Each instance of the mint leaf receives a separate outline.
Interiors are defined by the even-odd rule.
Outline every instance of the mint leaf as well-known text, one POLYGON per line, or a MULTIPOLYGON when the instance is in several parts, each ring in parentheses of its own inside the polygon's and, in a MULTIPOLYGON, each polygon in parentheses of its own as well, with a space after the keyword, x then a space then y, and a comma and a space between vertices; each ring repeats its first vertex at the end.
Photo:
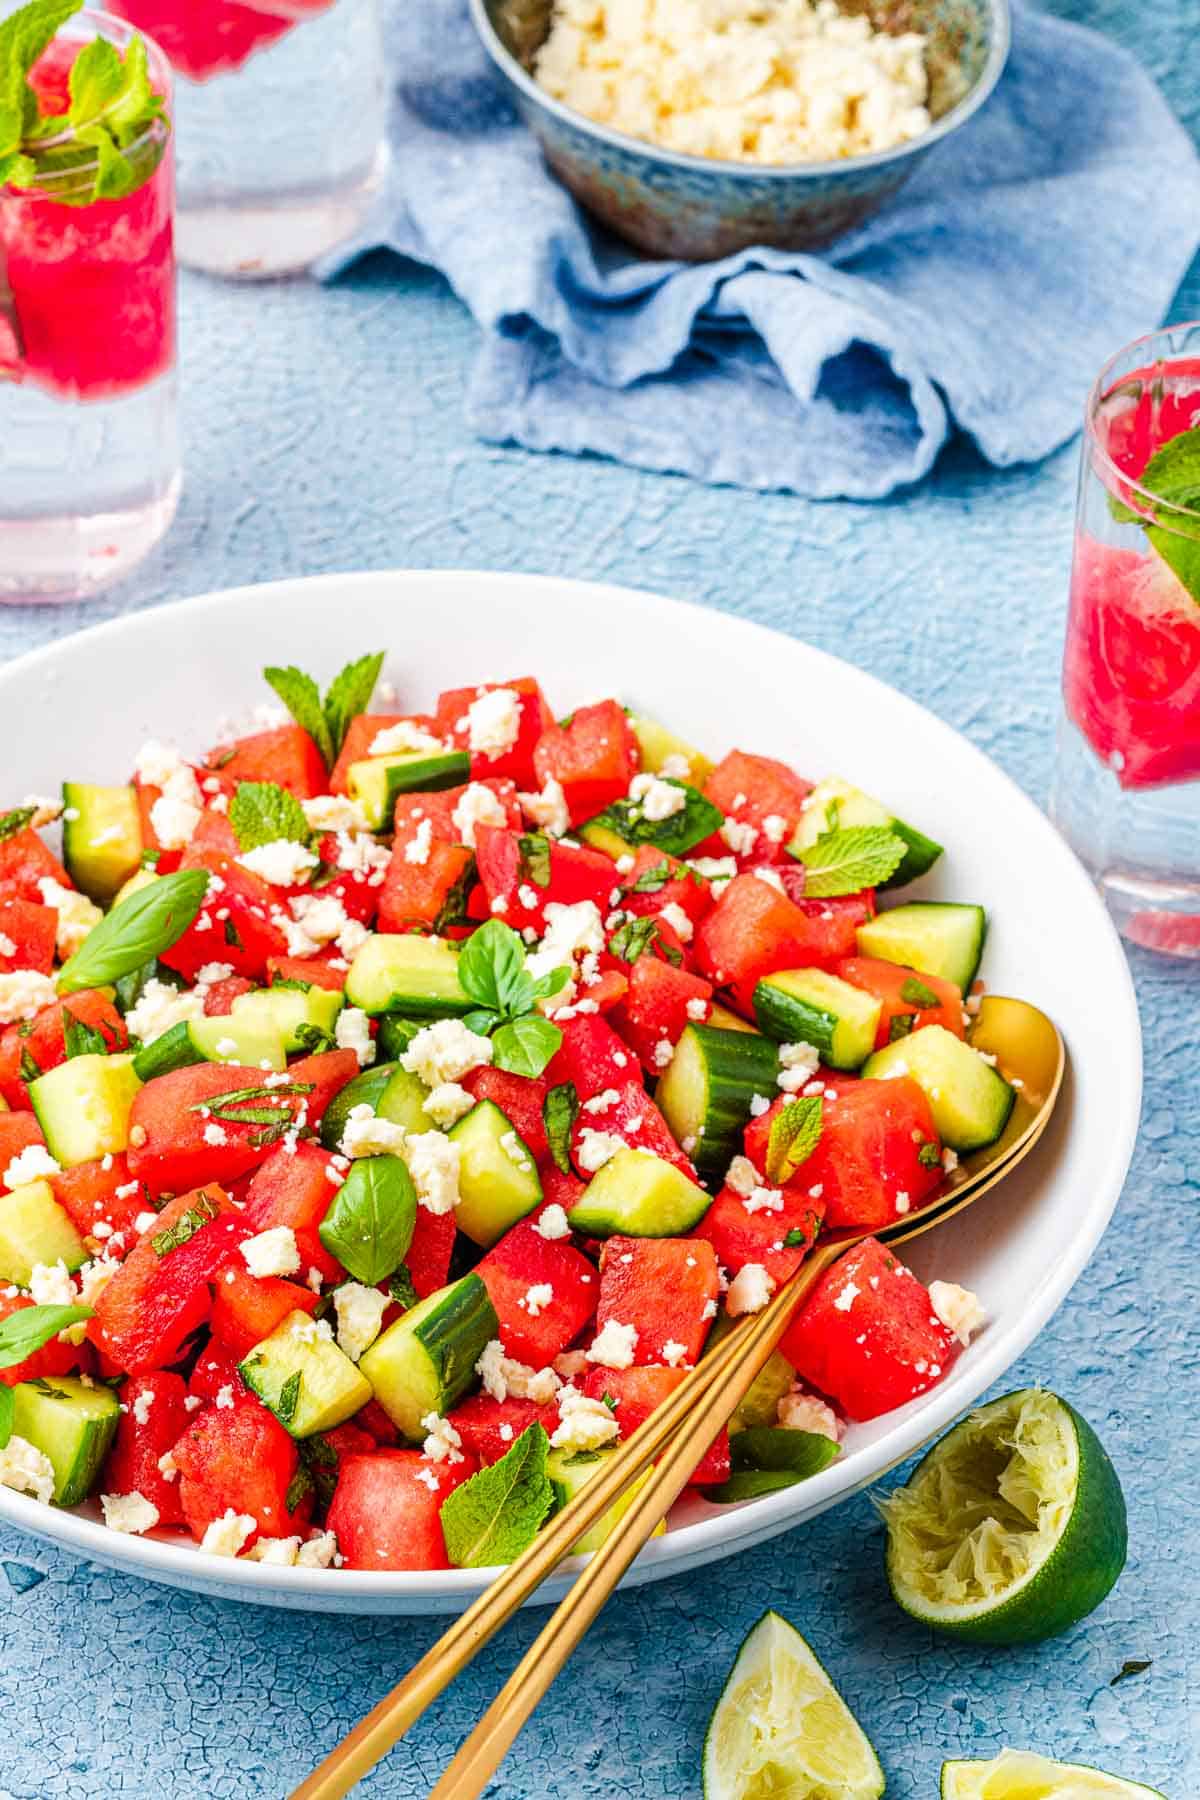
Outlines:
POLYGON ((865 888, 877 886, 894 874, 907 852, 905 841, 886 827, 869 826, 835 830, 825 833, 803 851, 801 858, 805 872, 805 898, 826 898, 858 892, 865 888))
POLYGON ((6 157, 19 150, 24 135, 37 122, 37 100, 27 82, 29 73, 62 26, 81 9, 84 0, 32 0, 0 22, 0 157, 6 157))
MULTIPOLYGON (((1186 508, 1189 514, 1200 512, 1200 427, 1191 427, 1172 438, 1151 456, 1138 478, 1138 483, 1167 508, 1186 508)), ((1178 522, 1178 529, 1200 539, 1200 518, 1188 516, 1178 522)))
POLYGON ((657 947, 661 949, 665 959, 674 966, 681 966, 682 953, 663 939, 657 921, 652 917, 636 917, 623 923, 608 941, 609 953, 628 964, 636 962, 642 955, 650 953, 657 947))
POLYGON ((1113 1687, 1128 1679, 1141 1675, 1153 1666, 1153 1659, 1147 1658, 1125 1659, 1117 1674, 1110 1681, 1108 1686, 1113 1687))
POLYGON ((562 1029, 537 1014, 528 1014, 505 1023, 496 1031, 492 1040, 494 1067, 531 1078, 539 1077, 560 1048, 563 1040, 562 1029))
POLYGON ((80 1055, 107 1055, 109 1051, 108 1043, 101 1031, 90 1026, 83 1020, 79 1018, 68 1008, 64 1008, 62 1018, 65 1054, 68 1061, 80 1055))
POLYGON ((900 997, 904 1002, 922 1009, 940 1008, 941 1002, 939 996, 929 987, 918 978, 910 977, 903 982, 900 991, 900 997))
POLYGON ((491 919, 480 926, 465 943, 458 960, 458 977, 464 991, 481 1007, 500 1014, 527 1011, 533 1003, 533 983, 525 968, 525 948, 517 933, 497 919, 491 919))
POLYGON ((532 1543, 553 1505, 553 1490, 546 1472, 549 1441, 542 1424, 536 1423, 528 1427, 499 1461, 468 1478, 448 1495, 439 1512, 448 1559, 456 1567, 480 1568, 512 1562, 532 1543))
POLYGON ((810 1212, 806 1216, 806 1221, 803 1226, 790 1229, 782 1240, 784 1248, 809 1247, 815 1241, 820 1222, 814 1213, 810 1212))
POLYGON ((521 878, 544 890, 550 885, 551 877, 550 839, 543 833, 522 834, 518 839, 521 878))
POLYGON ((1193 599, 1200 603, 1200 427, 1192 427, 1169 439, 1148 461, 1136 481, 1147 493, 1135 497, 1147 510, 1136 511, 1110 496, 1109 511, 1117 521, 1141 524, 1152 549, 1165 562, 1193 599))
POLYGON ((820 1095, 812 1095, 788 1103, 773 1120, 770 1129, 766 1162, 766 1173, 769 1181, 778 1186, 788 1182, 816 1147, 821 1134, 822 1099, 820 1095))
POLYGON ((316 681, 294 666, 268 667, 263 670, 264 678, 286 707, 296 723, 312 737, 327 766, 331 766, 335 760, 331 736, 316 681))
POLYGON ((31 806, 13 809, 0 815, 0 842, 6 841, 29 826, 35 814, 35 809, 31 806))
POLYGON ((237 788, 229 807, 228 818, 242 851, 246 851, 280 839, 308 845, 311 833, 299 801, 286 789, 271 782, 241 782, 237 788))
POLYGON ((551 1088, 546 1095, 542 1110, 548 1145, 553 1161, 564 1175, 572 1174, 569 1152, 571 1140, 580 1105, 575 1083, 565 1082, 551 1088))
POLYGON ((1200 541, 1176 528, 1169 530, 1162 526, 1145 525, 1146 536, 1152 547, 1195 601, 1200 602, 1200 541))
MULTIPOLYGON (((307 1496, 316 1492, 315 1480, 302 1463, 289 1483, 285 1493, 285 1509, 290 1515, 307 1496)), ((286 1383, 274 1410, 278 1413, 278 1407, 282 1403, 283 1393, 287 1392, 293 1380, 298 1384, 300 1378, 298 1373, 286 1383)), ((294 1417, 294 1404, 293 1409, 288 1418, 294 1417)))
POLYGON ((627 892, 641 894, 658 892, 673 879, 670 863, 665 859, 647 868, 627 889, 627 892))
POLYGON ((719 830, 724 821, 724 813, 697 790, 684 782, 667 778, 667 785, 684 790, 686 797, 684 808, 664 820, 646 819, 640 804, 627 798, 614 802, 589 823, 609 829, 630 845, 651 844, 672 856, 681 857, 719 830))
POLYGON ((92 929, 83 945, 58 973, 57 988, 60 995, 110 985, 177 943, 198 915, 210 880, 205 870, 186 870, 162 877, 120 902, 92 929))
POLYGON ((318 1230, 323 1246, 359 1281, 370 1287, 392 1276, 402 1262, 412 1240, 416 1219, 416 1193, 406 1165, 400 1157, 384 1154, 356 1159, 318 1230))
POLYGON ((0 1321, 0 1368, 11 1368, 42 1348, 63 1330, 93 1316, 93 1308, 85 1305, 42 1304, 16 1310, 0 1321))
POLYGON ((367 710, 382 668, 385 652, 366 655, 347 665, 333 680, 326 695, 323 709, 333 748, 334 759, 339 754, 351 721, 367 710))

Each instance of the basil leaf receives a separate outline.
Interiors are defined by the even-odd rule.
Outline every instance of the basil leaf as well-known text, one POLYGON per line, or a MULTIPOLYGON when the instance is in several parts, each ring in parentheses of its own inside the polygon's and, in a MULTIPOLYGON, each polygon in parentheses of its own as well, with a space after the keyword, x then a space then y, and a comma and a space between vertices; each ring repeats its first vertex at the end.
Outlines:
POLYGON ((57 986, 60 995, 113 984, 174 945, 183 936, 198 915, 209 884, 209 873, 200 869, 181 871, 162 877, 121 901, 92 929, 83 945, 58 973, 57 986))
POLYGON ((401 1158, 386 1154, 356 1159, 336 1194, 332 1206, 319 1227, 320 1242, 359 1282, 372 1287, 395 1272, 409 1249, 416 1221, 416 1193, 407 1167, 401 1158))
POLYGON ((91 1054, 104 1055, 109 1054, 109 1046, 102 1032, 90 1026, 83 1020, 77 1017, 68 1007, 63 1007, 62 1020, 66 1059, 71 1060, 78 1056, 91 1054))
POLYGON ((488 1036, 501 1022, 501 1015, 497 1012, 480 1009, 476 1009, 464 1016, 462 1022, 467 1029, 480 1036, 488 1036))
POLYGON ((636 962, 642 955, 651 951, 659 936, 657 922, 651 917, 636 917, 626 921, 614 933, 607 943, 610 954, 629 964, 636 962))
POLYGON ((335 760, 340 752, 352 719, 366 711, 377 684, 384 660, 384 652, 365 655, 345 666, 331 683, 324 700, 323 710, 335 760))
POLYGON ((553 1490, 546 1471, 549 1441, 543 1425, 536 1423, 524 1430, 503 1458, 473 1475, 448 1494, 439 1512, 448 1558, 456 1567, 477 1568, 512 1562, 531 1544, 553 1505, 553 1490))
POLYGON ((572 1171, 569 1154, 572 1135, 580 1107, 578 1093, 574 1083, 569 1081, 550 1088, 543 1103, 543 1117, 549 1150, 555 1164, 563 1174, 570 1175, 572 1171))
POLYGON ((562 1045, 562 1029, 537 1014, 528 1014, 503 1024, 495 1033, 493 1039, 493 1062, 495 1067, 516 1074, 532 1078, 540 1076, 562 1045))
POLYGON ((43 1304, 18 1309, 0 1321, 0 1368, 13 1367, 42 1348, 63 1330, 93 1316, 93 1309, 86 1305, 43 1304))
POLYGON ((560 966, 539 977, 532 983, 532 998, 536 1000, 552 997, 562 991, 571 979, 572 970, 565 966, 560 966))
POLYGON ((820 1138, 822 1125, 822 1096, 813 1095, 789 1102, 773 1120, 770 1128, 766 1161, 766 1174, 771 1183, 781 1185, 791 1180, 798 1169, 814 1150, 820 1138))
POLYGON ((805 872, 804 894, 806 898, 827 898, 860 892, 866 888, 878 886, 893 875, 908 852, 905 841, 886 827, 867 826, 827 831, 813 844, 805 848, 800 858, 805 872))
POLYGON ((940 996, 919 979, 914 977, 904 980, 900 990, 900 997, 904 1002, 922 1009, 939 1008, 941 1004, 940 996))
POLYGON ((525 968, 525 948, 518 934, 498 919, 486 921, 466 942, 458 958, 459 981, 465 992, 482 1008, 502 1014, 511 1011, 525 1011, 532 1003, 533 983, 525 968))
POLYGON ((759 1426, 735 1433, 730 1440, 731 1466, 733 1471, 750 1470, 788 1472, 797 1478, 804 1478, 829 1465, 838 1454, 838 1444, 825 1435, 782 1426, 759 1426))
POLYGON ((14 809, 0 815, 0 843, 16 835, 30 825, 36 810, 31 806, 27 806, 14 809))
POLYGON ((644 894, 660 892, 673 878, 670 862, 665 859, 646 869, 627 889, 629 893, 644 894))
POLYGON ((242 852, 282 839, 308 846, 311 832, 299 801, 286 789, 272 782, 240 782, 229 807, 228 818, 242 852))
POLYGON ((609 829, 630 845, 651 844, 672 856, 681 857, 719 830, 725 819, 721 810, 690 785, 667 777, 668 785, 684 790, 686 797, 684 808, 664 820, 652 820, 645 817, 640 804, 627 798, 614 802, 589 823, 609 829))
POLYGON ((545 890, 551 883, 551 848, 549 838, 543 833, 522 834, 518 840, 521 878, 545 890))

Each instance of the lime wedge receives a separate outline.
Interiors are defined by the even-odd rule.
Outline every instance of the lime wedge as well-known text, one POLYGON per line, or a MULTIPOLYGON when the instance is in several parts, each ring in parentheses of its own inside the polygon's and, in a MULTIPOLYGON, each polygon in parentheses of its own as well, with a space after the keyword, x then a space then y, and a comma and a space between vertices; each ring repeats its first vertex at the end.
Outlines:
POLYGON ((1054 1762, 1040 1756, 1006 1749, 991 1761, 957 1761, 942 1763, 941 1800, 1152 1800, 1166 1800, 1159 1790, 1106 1774, 1085 1765, 1054 1762))
POLYGON ((914 1618, 971 1642, 1005 1645, 1034 1642, 1066 1630, 1093 1611, 1111 1590, 1124 1566, 1127 1549, 1126 1507, 1115 1471, 1091 1428, 1066 1402, 1043 1390, 1026 1388, 989 1403, 952 1429, 924 1458, 908 1484, 879 1503, 888 1528, 887 1571, 893 1597, 914 1618))
POLYGON ((705 1800, 862 1800, 876 1800, 884 1793, 884 1777, 873 1749, 803 1637, 775 1611, 767 1611, 744 1640, 710 1722, 704 1751, 703 1788, 705 1800))

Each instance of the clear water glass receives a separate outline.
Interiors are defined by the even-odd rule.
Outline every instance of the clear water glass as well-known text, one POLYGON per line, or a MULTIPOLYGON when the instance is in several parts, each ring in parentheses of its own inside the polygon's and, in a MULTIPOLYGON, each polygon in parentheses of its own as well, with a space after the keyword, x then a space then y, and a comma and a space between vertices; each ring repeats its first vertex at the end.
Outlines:
POLYGON ((1055 820, 1093 875, 1122 934, 1136 943, 1179 956, 1200 957, 1200 322, 1167 327, 1121 350, 1102 371, 1087 402, 1063 678, 1064 703, 1051 808, 1055 820))
POLYGON ((358 229, 381 183, 386 165, 386 104, 380 0, 112 0, 120 14, 155 36, 173 62, 177 80, 176 124, 179 143, 178 254, 185 267, 248 280, 300 271, 358 229))
MULTIPOLYGON (((173 138, 167 120, 156 120, 126 153, 144 182, 126 198, 69 203, 94 187, 94 167, 40 180, 28 189, 0 188, 0 600, 11 602, 85 599, 129 571, 161 539, 175 513, 181 481, 176 415, 176 278, 173 242, 173 138)), ((65 24, 32 74, 44 111, 64 111, 68 71, 84 44, 101 36, 123 51, 133 34, 125 22, 98 12, 83 12, 65 24)), ((148 42, 151 81, 170 109, 171 71, 160 50, 148 42)))

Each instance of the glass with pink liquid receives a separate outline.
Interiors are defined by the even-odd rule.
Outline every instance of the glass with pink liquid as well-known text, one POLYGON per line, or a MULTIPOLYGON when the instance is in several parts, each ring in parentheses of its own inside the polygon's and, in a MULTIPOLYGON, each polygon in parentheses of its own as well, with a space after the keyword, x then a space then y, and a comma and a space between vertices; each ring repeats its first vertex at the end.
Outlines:
POLYGON ((188 267, 226 276, 261 278, 302 270, 358 228, 381 183, 386 162, 383 54, 379 0, 110 0, 119 13, 159 42, 176 69, 176 123, 180 147, 177 236, 180 260, 188 267))
MULTIPOLYGON (((174 515, 181 481, 176 421, 176 334, 170 69, 154 44, 145 44, 149 88, 165 105, 124 148, 125 168, 100 180, 96 152, 79 147, 68 130, 41 145, 41 160, 25 170, 21 184, 0 185, 0 600, 41 600, 84 598, 122 575, 159 541, 174 515), (107 183, 120 197, 93 197, 107 183)), ((67 114, 70 73, 81 52, 99 38, 125 56, 135 35, 124 22, 98 12, 82 12, 63 26, 28 75, 41 121, 67 114)))
POLYGON ((1121 932, 1131 940, 1169 953, 1200 958, 1200 322, 1166 328, 1122 350, 1100 373, 1086 415, 1064 670, 1064 704, 1052 807, 1055 820, 1097 880, 1121 932))

